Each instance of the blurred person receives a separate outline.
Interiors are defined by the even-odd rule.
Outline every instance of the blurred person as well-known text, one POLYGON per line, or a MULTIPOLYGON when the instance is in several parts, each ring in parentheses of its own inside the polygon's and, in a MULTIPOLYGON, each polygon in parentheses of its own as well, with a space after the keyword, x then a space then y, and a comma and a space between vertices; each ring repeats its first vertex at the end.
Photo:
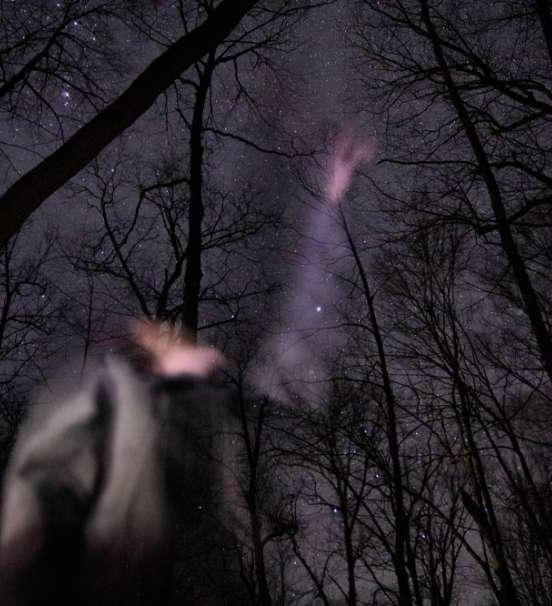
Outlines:
POLYGON ((223 359, 213 348, 193 345, 153 324, 142 322, 135 327, 134 340, 143 353, 141 369, 132 366, 128 361, 109 355, 75 393, 50 402, 35 404, 20 431, 4 479, 0 526, 0 598, 5 606, 64 605, 124 605, 169 604, 173 590, 174 539, 178 515, 185 514, 194 498, 201 499, 202 485, 214 481, 214 467, 200 453, 212 447, 212 437, 223 420, 228 403, 227 392, 209 380, 223 359))

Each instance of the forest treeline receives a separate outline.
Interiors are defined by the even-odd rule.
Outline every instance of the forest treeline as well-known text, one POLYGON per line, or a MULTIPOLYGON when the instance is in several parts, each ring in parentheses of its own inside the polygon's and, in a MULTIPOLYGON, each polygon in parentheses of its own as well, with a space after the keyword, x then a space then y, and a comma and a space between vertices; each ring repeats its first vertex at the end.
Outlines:
POLYGON ((547 0, 385 0, 318 1, 264 0, 115 0, 33 0, 0 3, 0 85, 2 193, 0 200, 0 378, 1 454, 4 467, 30 395, 69 355, 71 377, 77 379, 102 351, 124 354, 129 319, 146 318, 185 328, 190 337, 211 343, 226 355, 224 379, 233 396, 233 420, 224 427, 229 448, 211 455, 224 480, 202 494, 193 526, 193 550, 183 549, 174 573, 180 604, 259 605, 539 606, 552 605, 552 320, 552 173, 547 161, 552 158, 552 8, 547 0), (335 262, 322 268, 332 279, 331 323, 318 329, 282 324, 277 305, 292 302, 293 272, 321 260, 302 255, 309 230, 297 219, 321 194, 315 175, 321 175, 337 125, 311 123, 301 111, 302 76, 294 73, 294 63, 314 41, 305 32, 322 17, 338 34, 350 63, 349 86, 343 92, 344 118, 375 132, 376 160, 364 167, 340 207, 321 205, 341 239, 335 262), (325 343, 316 352, 325 370, 284 377, 274 394, 259 389, 259 370, 278 365, 262 345, 281 331, 294 334, 299 342, 325 343))

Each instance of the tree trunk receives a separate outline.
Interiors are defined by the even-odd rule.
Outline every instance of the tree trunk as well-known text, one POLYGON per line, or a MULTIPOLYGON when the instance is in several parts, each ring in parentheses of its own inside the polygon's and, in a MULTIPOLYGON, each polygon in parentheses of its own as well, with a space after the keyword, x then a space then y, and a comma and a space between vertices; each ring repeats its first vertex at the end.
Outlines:
POLYGON ((258 0, 224 0, 202 25, 178 40, 148 66, 144 71, 120 96, 80 129, 54 152, 12 185, 0 199, 0 247, 23 225, 26 219, 50 196, 81 170, 111 142, 129 127, 152 106, 158 96, 176 80, 180 74, 219 44, 237 25, 258 0))
POLYGON ((190 135, 190 175, 188 223, 188 242, 186 250, 186 268, 184 278, 184 289, 183 322, 189 332, 189 336, 194 343, 197 339, 199 308, 199 302, 202 274, 201 262, 202 250, 202 225, 204 213, 203 200, 203 142, 202 144, 204 114, 207 96, 210 86, 215 65, 214 51, 211 51, 197 88, 190 135))
POLYGON ((409 560, 409 545, 410 539, 408 519, 404 504, 404 491, 402 483, 402 471, 397 430, 396 403, 393 389, 387 366, 386 355, 371 292, 363 265, 352 237, 342 209, 340 208, 341 217, 344 230, 360 276, 369 314, 370 324, 377 349, 386 405, 387 435, 391 465, 393 504, 395 520, 395 543, 393 560, 399 588, 399 606, 410 606, 422 603, 417 581, 414 562, 409 560), (410 582, 411 577, 414 593, 413 597, 410 582), (409 568, 412 574, 409 578, 409 568))
POLYGON ((536 339, 540 355, 545 370, 552 381, 552 340, 543 317, 537 294, 533 286, 524 261, 520 254, 509 224, 500 189, 479 136, 449 69, 439 38, 431 19, 427 0, 421 0, 421 11, 423 20, 427 28, 427 33, 432 44, 436 60, 442 74, 448 93, 464 129, 477 161, 480 173, 486 185, 491 205, 496 221, 502 248, 511 267, 514 278, 516 282, 534 335, 536 339))

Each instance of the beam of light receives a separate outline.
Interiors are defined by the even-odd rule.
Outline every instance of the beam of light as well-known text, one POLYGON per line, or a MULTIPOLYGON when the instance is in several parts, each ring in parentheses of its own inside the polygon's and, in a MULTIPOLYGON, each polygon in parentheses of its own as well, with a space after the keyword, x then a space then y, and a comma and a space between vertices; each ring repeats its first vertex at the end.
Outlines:
POLYGON ((351 128, 339 134, 335 141, 333 151, 328 162, 327 175, 327 181, 325 193, 328 201, 333 204, 338 204, 343 197, 350 185, 354 172, 363 164, 371 160, 374 155, 374 147, 373 142, 364 140, 353 133, 351 128))
POLYGON ((321 200, 314 200, 305 215, 306 233, 302 250, 298 251, 298 258, 302 260, 292 278, 291 295, 284 304, 281 315, 283 328, 277 335, 268 338, 261 348, 261 363, 254 380, 257 387, 277 399, 290 402, 290 398, 311 401, 319 401, 325 397, 328 375, 326 368, 325 355, 338 351, 343 344, 344 336, 333 327, 339 322, 339 314, 336 310, 341 296, 340 289, 334 277, 344 268, 345 250, 341 225, 335 210, 347 191, 356 170, 374 157, 374 144, 354 133, 352 129, 346 129, 336 137, 323 177, 323 195, 321 200))

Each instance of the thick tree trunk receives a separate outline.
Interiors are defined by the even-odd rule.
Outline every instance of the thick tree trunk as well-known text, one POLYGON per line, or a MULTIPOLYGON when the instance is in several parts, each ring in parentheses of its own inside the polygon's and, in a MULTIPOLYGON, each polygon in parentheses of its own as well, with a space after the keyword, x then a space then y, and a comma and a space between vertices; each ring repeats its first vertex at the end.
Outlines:
POLYGON ((259 0, 224 0, 211 14, 203 24, 177 41, 147 67, 144 71, 118 98, 80 129, 53 153, 12 185, 0 199, 0 247, 23 225, 26 219, 51 195, 89 163, 111 142, 129 127, 152 106, 158 96, 176 80, 180 74, 192 65, 229 35, 248 11, 256 4, 259 0))
POLYGON ((201 260, 202 254, 202 226, 204 213, 203 198, 203 126, 205 106, 215 64, 214 52, 211 52, 207 63, 202 74, 197 88, 190 137, 190 192, 188 216, 188 242, 186 250, 186 268, 184 278, 184 289, 183 322, 189 332, 189 336, 195 343, 197 336, 199 309, 199 302, 202 274, 201 260))

